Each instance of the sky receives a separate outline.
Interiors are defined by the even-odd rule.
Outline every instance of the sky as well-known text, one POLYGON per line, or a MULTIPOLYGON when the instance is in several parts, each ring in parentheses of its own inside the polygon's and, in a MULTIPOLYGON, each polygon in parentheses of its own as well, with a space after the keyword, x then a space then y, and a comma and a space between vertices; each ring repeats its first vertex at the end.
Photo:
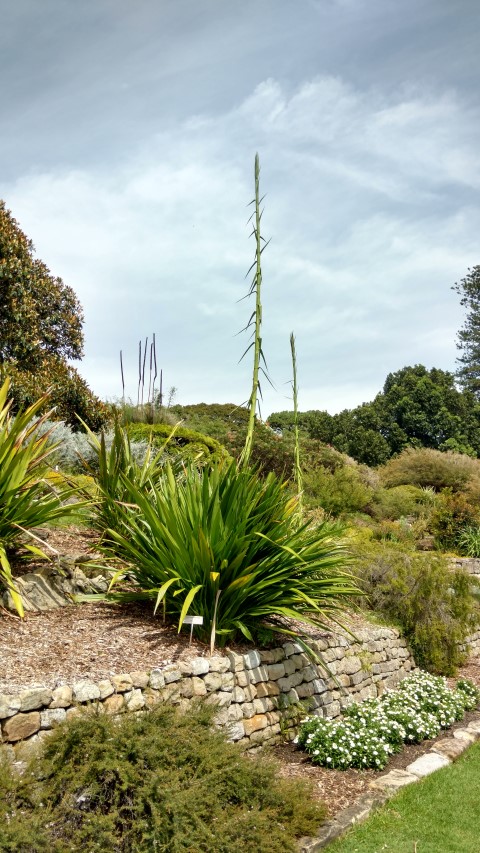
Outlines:
POLYGON ((127 396, 137 400, 138 342, 156 335, 158 368, 162 368, 164 388, 175 387, 177 403, 246 402, 251 390, 251 353, 238 363, 250 340, 242 330, 254 306, 244 299, 255 248, 248 223, 254 191, 254 157, 260 154, 260 193, 265 194, 262 235, 271 241, 263 255, 263 347, 274 388, 263 382, 262 416, 292 407, 289 333, 296 337, 300 409, 325 409, 333 413, 370 400, 382 389, 387 373, 418 363, 455 371, 456 335, 465 318, 453 285, 479 262, 480 117, 478 43, 480 11, 478 0, 187 0, 14 0, 0 0, 0 68, 2 87, 0 126, 0 195, 52 273, 74 289, 84 309, 85 357, 75 366, 100 398, 113 400, 122 394, 119 352, 123 352, 127 396))

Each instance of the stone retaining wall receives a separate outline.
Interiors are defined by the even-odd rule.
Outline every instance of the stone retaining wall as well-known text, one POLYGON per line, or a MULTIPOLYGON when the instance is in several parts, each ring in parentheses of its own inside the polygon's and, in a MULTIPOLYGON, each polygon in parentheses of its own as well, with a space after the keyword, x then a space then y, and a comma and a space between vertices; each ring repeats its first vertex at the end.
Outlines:
POLYGON ((462 568, 468 572, 474 580, 478 581, 480 586, 480 559, 465 557, 454 557, 450 559, 450 564, 455 568, 462 568))
POLYGON ((0 694, 1 749, 13 760, 23 761, 57 723, 79 712, 82 707, 97 709, 111 715, 146 710, 163 701, 170 701, 187 710, 191 701, 199 697, 218 705, 217 725, 228 728, 230 740, 239 741, 252 751, 264 744, 274 744, 283 736, 292 737, 300 716, 308 710, 325 716, 336 717, 350 697, 356 700, 377 696, 403 678, 415 665, 405 641, 396 630, 384 627, 370 627, 357 632, 355 640, 342 634, 328 635, 312 644, 329 667, 332 677, 309 659, 298 644, 289 642, 278 648, 239 654, 230 652, 224 656, 202 657, 152 670, 121 674, 96 682, 84 680, 50 689, 39 687, 27 689, 15 695, 0 694))

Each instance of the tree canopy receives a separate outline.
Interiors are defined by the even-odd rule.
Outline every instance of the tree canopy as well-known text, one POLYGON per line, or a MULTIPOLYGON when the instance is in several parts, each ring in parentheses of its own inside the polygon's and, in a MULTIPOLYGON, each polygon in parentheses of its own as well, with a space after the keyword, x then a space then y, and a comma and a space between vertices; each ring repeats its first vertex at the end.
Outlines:
MULTIPOLYGON (((400 452, 406 447, 425 447, 441 450, 451 450, 480 456, 480 407, 473 393, 467 390, 458 391, 453 374, 436 368, 429 370, 423 365, 407 366, 387 376, 383 389, 372 402, 365 403, 351 410, 345 410, 335 415, 313 410, 299 414, 299 425, 306 435, 329 444, 360 462, 370 465, 382 464, 393 455, 400 452)), ((291 411, 271 414, 269 421, 271 427, 284 433, 292 429, 293 417, 291 411)))
POLYGON ((82 310, 74 291, 59 278, 52 275, 46 265, 34 256, 34 247, 6 207, 4 202, 0 200, 0 362, 13 361, 21 364, 23 369, 33 369, 47 356, 54 356, 66 359, 80 359, 83 353, 82 310))
POLYGON ((47 406, 56 408, 56 416, 66 421, 76 429, 80 427, 79 415, 94 431, 104 425, 108 414, 107 409, 93 394, 75 368, 68 364, 68 359, 80 359, 83 354, 83 314, 81 306, 72 288, 64 284, 61 278, 53 276, 42 261, 35 258, 32 241, 25 235, 4 202, 0 200, 0 376, 8 374, 11 380, 11 392, 16 408, 30 405, 49 388, 53 390, 47 406))
POLYGON ((458 380, 463 388, 472 392, 480 400, 480 266, 476 266, 469 270, 466 276, 452 287, 461 297, 460 302, 463 307, 467 309, 466 321, 457 336, 457 347, 462 353, 457 360, 460 365, 457 371, 458 380))

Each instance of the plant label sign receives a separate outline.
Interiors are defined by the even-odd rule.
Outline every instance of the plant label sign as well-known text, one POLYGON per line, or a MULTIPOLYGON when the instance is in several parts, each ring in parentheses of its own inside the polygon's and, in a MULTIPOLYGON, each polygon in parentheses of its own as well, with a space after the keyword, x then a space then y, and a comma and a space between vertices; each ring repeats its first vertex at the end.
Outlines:
POLYGON ((203 625, 203 617, 196 615, 187 616, 183 619, 183 624, 190 625, 190 645, 192 642, 193 629, 194 625, 203 625))

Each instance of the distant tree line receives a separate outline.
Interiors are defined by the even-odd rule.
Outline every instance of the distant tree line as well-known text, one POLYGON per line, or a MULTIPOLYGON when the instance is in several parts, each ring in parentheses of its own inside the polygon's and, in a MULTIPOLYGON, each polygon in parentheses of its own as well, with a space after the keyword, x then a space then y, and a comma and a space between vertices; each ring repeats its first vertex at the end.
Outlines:
MULTIPOLYGON (((457 389, 454 374, 435 368, 428 370, 423 364, 406 367, 387 376, 383 389, 373 401, 331 416, 327 411, 311 410, 299 414, 299 424, 305 435, 323 442, 363 463, 373 466, 381 464, 407 447, 427 447, 443 451, 450 450, 480 457, 480 404, 472 391, 457 389)), ((271 414, 268 421, 271 428, 285 435, 293 430, 293 413, 288 410, 271 414)))

